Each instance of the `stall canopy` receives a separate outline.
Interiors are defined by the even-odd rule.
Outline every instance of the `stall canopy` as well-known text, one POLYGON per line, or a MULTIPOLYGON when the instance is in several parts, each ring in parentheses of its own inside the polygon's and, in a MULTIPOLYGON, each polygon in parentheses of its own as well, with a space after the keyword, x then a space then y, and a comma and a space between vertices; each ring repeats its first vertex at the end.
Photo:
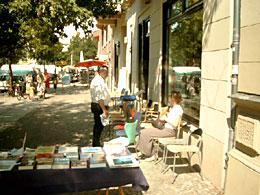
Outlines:
POLYGON ((103 66, 107 65, 107 62, 103 61, 95 60, 88 60, 81 62, 77 63, 75 67, 84 67, 88 68, 94 66, 103 66))

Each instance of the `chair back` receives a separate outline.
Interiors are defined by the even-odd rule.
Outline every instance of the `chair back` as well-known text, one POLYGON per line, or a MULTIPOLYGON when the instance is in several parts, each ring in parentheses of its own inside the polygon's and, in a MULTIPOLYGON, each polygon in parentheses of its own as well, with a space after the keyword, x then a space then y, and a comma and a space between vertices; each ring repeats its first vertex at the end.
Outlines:
POLYGON ((125 126, 125 131, 129 141, 129 145, 130 144, 134 143, 136 135, 136 130, 138 122, 138 120, 137 120, 133 123, 126 123, 125 126))
POLYGON ((199 128, 194 131, 190 133, 190 139, 192 135, 194 137, 197 139, 198 139, 198 141, 197 145, 199 149, 201 149, 202 143, 202 134, 203 132, 201 128, 199 128))
POLYGON ((182 117, 182 115, 179 119, 177 127, 176 131, 177 129, 176 138, 179 139, 180 137, 181 129, 182 117))
POLYGON ((139 121, 138 122, 137 125, 136 132, 140 132, 141 118, 141 113, 137 112, 135 114, 135 118, 134 116, 135 120, 139 121))

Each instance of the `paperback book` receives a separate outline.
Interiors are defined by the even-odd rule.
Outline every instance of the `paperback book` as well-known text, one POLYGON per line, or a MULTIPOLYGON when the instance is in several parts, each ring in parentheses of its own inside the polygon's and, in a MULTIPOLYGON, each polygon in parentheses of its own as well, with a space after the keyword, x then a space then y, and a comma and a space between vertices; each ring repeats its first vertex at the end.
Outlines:
POLYGON ((92 157, 92 153, 80 153, 80 160, 85 160, 85 161, 90 159, 92 157))
POLYGON ((76 146, 70 147, 60 146, 58 150, 58 153, 62 153, 66 154, 67 153, 73 153, 71 152, 75 153, 74 152, 78 153, 78 147, 76 146))
POLYGON ((31 155, 25 155, 22 160, 20 166, 19 164, 18 170, 29 170, 34 169, 35 163, 36 165, 35 160, 35 156, 31 155))
POLYGON ((81 151, 79 152, 84 153, 96 153, 103 152, 102 148, 100 147, 81 147, 81 151))
POLYGON ((69 169, 70 167, 70 160, 66 158, 54 158, 53 162, 52 169, 69 169))
POLYGON ((66 158, 70 159, 71 160, 78 160, 79 159, 78 152, 70 152, 66 153, 66 158))
POLYGON ((71 167, 72 169, 76 169, 87 168, 88 163, 87 162, 86 160, 72 160, 71 163, 71 167))
POLYGON ((6 164, 0 164, 0 171, 11 171, 15 165, 13 164, 10 165, 6 164))
POLYGON ((45 153, 49 154, 53 154, 55 151, 55 146, 39 146, 36 150, 36 156, 39 154, 47 154, 45 153))
POLYGON ((37 165, 36 164, 37 169, 51 169, 52 167, 53 162, 53 158, 38 158, 40 159, 36 159, 37 165))
POLYGON ((91 157, 93 158, 90 158, 89 164, 90 162, 89 167, 92 168, 106 167, 106 159, 103 157, 95 158, 91 157))

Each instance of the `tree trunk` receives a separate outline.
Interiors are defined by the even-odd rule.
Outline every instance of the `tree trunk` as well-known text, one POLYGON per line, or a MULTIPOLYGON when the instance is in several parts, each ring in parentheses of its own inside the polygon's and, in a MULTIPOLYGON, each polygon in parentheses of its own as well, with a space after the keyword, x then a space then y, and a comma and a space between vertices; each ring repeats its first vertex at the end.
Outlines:
POLYGON ((13 64, 11 62, 11 58, 12 57, 8 56, 8 60, 9 70, 9 75, 10 79, 9 82, 10 80, 9 87, 10 85, 9 90, 9 94, 13 96, 14 96, 14 92, 13 81, 13 76, 11 64, 13 64))

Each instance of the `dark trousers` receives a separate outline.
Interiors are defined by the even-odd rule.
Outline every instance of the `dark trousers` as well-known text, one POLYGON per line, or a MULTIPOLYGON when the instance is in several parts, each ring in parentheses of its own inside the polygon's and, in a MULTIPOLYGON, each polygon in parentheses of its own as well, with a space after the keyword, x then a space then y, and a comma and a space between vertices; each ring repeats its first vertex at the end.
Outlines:
POLYGON ((98 146, 100 146, 100 139, 102 131, 104 126, 102 125, 100 116, 103 112, 99 104, 97 103, 91 103, 91 110, 94 115, 94 120, 93 137, 93 144, 92 142, 93 147, 98 146))

